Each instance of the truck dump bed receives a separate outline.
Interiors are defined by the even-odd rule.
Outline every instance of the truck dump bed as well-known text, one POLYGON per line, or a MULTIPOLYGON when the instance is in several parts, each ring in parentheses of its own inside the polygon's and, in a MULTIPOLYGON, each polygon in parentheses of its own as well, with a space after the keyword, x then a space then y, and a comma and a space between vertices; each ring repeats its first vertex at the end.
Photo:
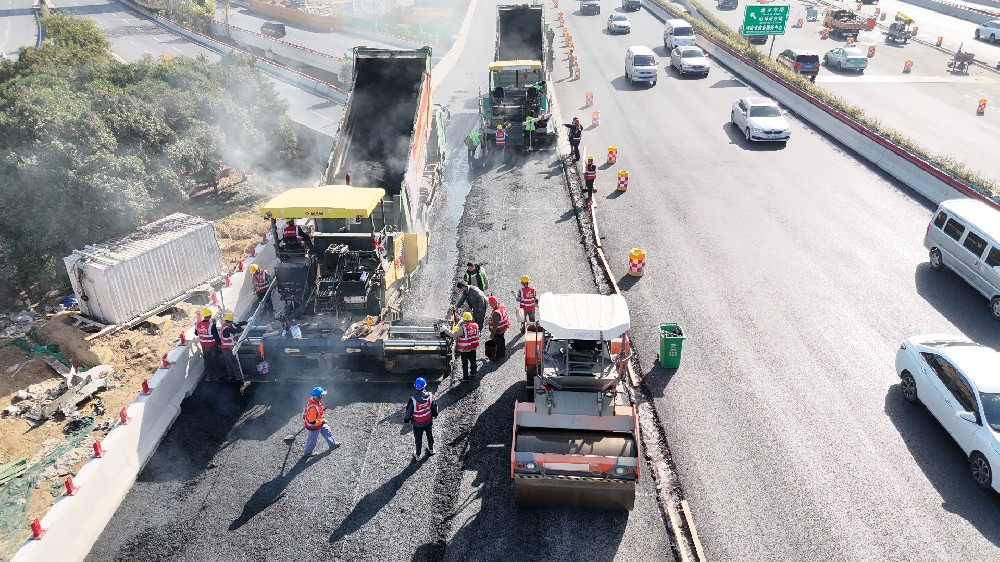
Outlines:
POLYGON ((494 61, 526 60, 542 62, 544 54, 543 49, 543 12, 541 6, 520 5, 498 6, 496 53, 494 61))

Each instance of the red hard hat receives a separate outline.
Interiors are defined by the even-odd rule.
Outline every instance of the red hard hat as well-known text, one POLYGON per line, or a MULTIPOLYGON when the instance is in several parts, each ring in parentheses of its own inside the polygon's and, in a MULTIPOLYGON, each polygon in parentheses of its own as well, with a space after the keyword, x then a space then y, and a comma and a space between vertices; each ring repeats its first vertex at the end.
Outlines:
POLYGON ((493 307, 497 307, 498 305, 498 299, 494 296, 490 296, 488 299, 489 304, 493 307))

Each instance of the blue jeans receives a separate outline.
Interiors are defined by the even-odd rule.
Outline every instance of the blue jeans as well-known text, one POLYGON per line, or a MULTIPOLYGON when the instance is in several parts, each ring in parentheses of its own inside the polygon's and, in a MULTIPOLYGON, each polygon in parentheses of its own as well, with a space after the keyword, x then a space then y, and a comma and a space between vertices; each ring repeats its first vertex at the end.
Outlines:
POLYGON ((304 455, 311 455, 317 443, 318 436, 321 432, 329 447, 335 446, 336 442, 328 425, 324 424, 320 429, 312 430, 308 430, 304 451, 304 455))

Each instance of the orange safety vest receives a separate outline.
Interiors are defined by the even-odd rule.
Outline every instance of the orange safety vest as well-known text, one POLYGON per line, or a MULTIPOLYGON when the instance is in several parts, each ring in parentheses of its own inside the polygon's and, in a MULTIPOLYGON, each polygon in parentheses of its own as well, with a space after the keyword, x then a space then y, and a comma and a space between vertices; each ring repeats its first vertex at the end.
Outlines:
MULTIPOLYGON (((226 336, 224 330, 220 335, 220 341, 222 349, 233 349, 235 340, 234 335, 226 336)), ((224 328, 232 326, 232 324, 227 322, 224 326, 224 328)))
POLYGON ((324 409, 321 403, 314 398, 310 398, 304 411, 303 417, 304 421, 304 425, 307 430, 317 430, 321 428, 325 422, 323 418, 324 413, 324 409))
POLYGON ((299 238, 298 227, 294 224, 292 225, 286 225, 283 230, 283 238, 299 238))
POLYGON ((586 180, 592 181, 596 180, 597 174, 597 169, 596 165, 587 165, 584 176, 586 180))
POLYGON ((522 287, 519 293, 519 299, 520 307, 526 311, 532 311, 536 309, 537 301, 535 294, 535 289, 530 286, 522 287))
POLYGON ((203 349, 215 347, 216 343, 215 339, 211 331, 212 324, 211 321, 204 320, 196 323, 196 332, 200 345, 203 349))
POLYGON ((433 395, 429 394, 426 401, 421 402, 417 400, 416 396, 410 397, 414 404, 412 416, 412 422, 419 424, 430 421, 432 416, 432 409, 433 395))
POLYGON ((267 278, 267 273, 265 269, 260 269, 252 275, 252 280, 255 291, 259 292, 267 288, 269 284, 269 280, 267 278))
POLYGON ((499 331, 508 329, 510 326, 510 322, 508 314, 504 305, 499 304, 495 311, 500 315, 500 319, 496 326, 493 326, 493 316, 491 315, 490 327, 491 331, 499 331))
POLYGON ((496 139, 495 143, 497 147, 505 147, 506 139, 506 134, 504 130, 498 129, 496 133, 496 139))
POLYGON ((460 351, 471 351, 477 349, 480 344, 479 332, 478 325, 473 322, 465 322, 463 324, 461 333, 457 339, 457 349, 460 351))

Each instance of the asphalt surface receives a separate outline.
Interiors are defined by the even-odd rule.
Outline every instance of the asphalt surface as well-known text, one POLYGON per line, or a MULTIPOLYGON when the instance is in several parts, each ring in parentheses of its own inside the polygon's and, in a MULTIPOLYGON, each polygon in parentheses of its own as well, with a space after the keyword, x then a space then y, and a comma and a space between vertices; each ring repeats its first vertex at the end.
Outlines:
MULTIPOLYGON (((954 55, 914 41, 903 44, 886 43, 884 30, 877 28, 870 32, 862 31, 856 44, 866 53, 870 45, 877 49, 863 75, 853 71, 839 71, 824 65, 816 79, 818 84, 864 110, 885 125, 892 127, 937 154, 955 157, 996 181, 1000 181, 1000 160, 990 157, 983 147, 994 145, 1000 136, 1000 72, 973 66, 967 74, 950 72, 947 65, 954 55), (985 115, 977 115, 978 101, 988 99, 985 115), (902 73, 906 60, 913 61, 911 73, 902 73)), ((916 21, 919 40, 932 41, 943 35, 942 46, 953 51, 973 52, 979 60, 995 66, 1000 58, 1000 46, 974 40, 975 24, 916 7, 897 0, 884 0, 876 6, 866 5, 860 13, 866 16, 873 13, 876 7, 889 14, 883 24, 890 23, 896 11, 903 11, 916 21)), ((772 59, 787 48, 810 49, 822 56, 829 50, 847 45, 843 39, 821 39, 822 11, 818 22, 805 22, 802 28, 791 27, 800 18, 805 19, 806 0, 790 0, 790 18, 785 35, 775 37, 772 59)), ((738 29, 744 18, 744 2, 736 10, 718 10, 711 1, 705 3, 713 14, 734 29, 738 29)), ((857 3, 839 1, 832 4, 847 9, 853 9, 857 3)), ((757 47, 765 53, 771 52, 771 42, 757 47)), ((658 37, 650 36, 645 42, 655 45, 658 37)))
MULTIPOLYGON (((642 477, 634 510, 628 514, 564 509, 519 509, 514 506, 509 463, 513 403, 523 396, 523 343, 518 336, 510 345, 511 356, 504 364, 482 363, 478 380, 460 384, 455 376, 431 382, 442 409, 435 425, 439 455, 411 465, 412 437, 401 421, 403 407, 411 391, 411 376, 369 376, 359 372, 333 380, 319 373, 309 383, 261 385, 242 401, 231 388, 202 384, 184 404, 181 415, 92 550, 88 560, 266 560, 310 558, 329 560, 493 560, 511 558, 539 560, 673 560, 672 553, 649 476, 642 477), (303 433, 290 444, 282 438, 301 429, 301 412, 310 387, 326 383, 333 408, 328 417, 342 448, 306 462, 300 461, 303 433)), ((529 273, 540 290, 596 292, 593 275, 583 253, 576 216, 565 187, 562 164, 551 150, 471 171, 462 139, 477 123, 477 95, 493 52, 492 35, 485 41, 473 33, 458 64, 436 93, 435 101, 449 106, 452 116, 445 187, 433 207, 428 261, 417 275, 404 314, 408 320, 442 317, 455 298, 453 285, 465 260, 482 261, 492 281, 492 291, 510 305, 520 274, 529 273)), ((493 21, 495 3, 479 2, 472 29, 482 29, 493 21)))
POLYGON ((755 93, 717 65, 707 79, 680 78, 665 67, 661 24, 646 13, 632 14, 632 35, 611 37, 603 31, 610 8, 599 18, 566 13, 581 62, 581 81, 566 81, 565 48, 556 57, 557 90, 565 119, 577 113, 589 126, 591 108, 583 108, 587 90, 594 93, 594 108, 601 111, 600 126, 585 131, 583 141, 603 164, 608 144, 619 146, 618 164, 598 172, 598 220, 605 248, 629 303, 642 373, 660 414, 683 487, 709 560, 988 560, 1000 558, 1000 497, 975 487, 961 451, 924 408, 908 406, 900 396, 893 362, 901 338, 934 331, 958 333, 997 348, 1000 338, 985 299, 950 272, 931 272, 921 241, 933 209, 916 194, 864 164, 828 138, 790 117, 793 135, 788 145, 748 145, 728 124, 732 101, 755 93), (656 87, 630 87, 623 77, 623 59, 628 45, 654 45, 663 65, 656 87), (686 333, 680 370, 656 367, 659 323, 680 322, 686 333), (637 280, 626 275, 628 249, 637 247, 647 250, 645 275, 637 280), (630 171, 628 192, 614 193, 614 171, 630 171))
POLYGON ((20 47, 35 47, 37 38, 38 30, 33 8, 33 0, 0 0, 0 52, 11 58, 17 58, 20 47))

